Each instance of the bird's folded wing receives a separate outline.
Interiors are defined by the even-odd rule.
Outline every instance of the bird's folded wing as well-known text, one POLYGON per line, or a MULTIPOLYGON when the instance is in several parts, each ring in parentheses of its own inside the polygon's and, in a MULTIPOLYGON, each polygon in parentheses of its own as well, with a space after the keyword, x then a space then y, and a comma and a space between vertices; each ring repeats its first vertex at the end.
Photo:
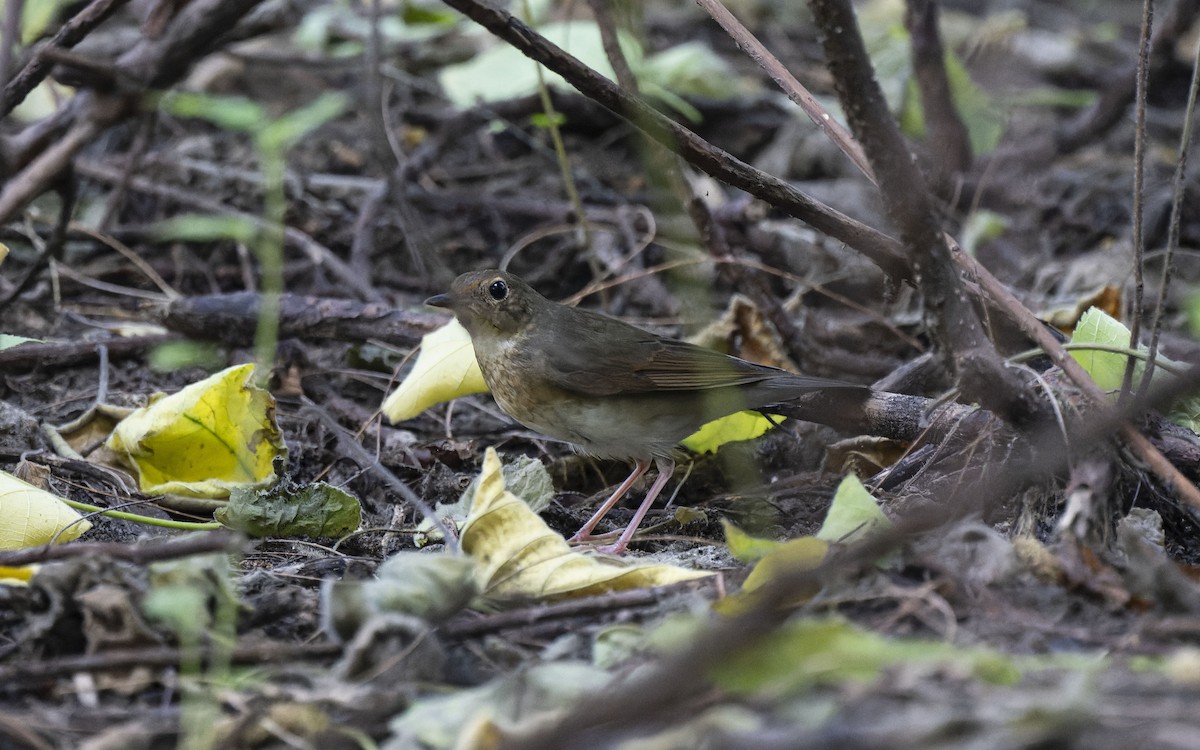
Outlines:
POLYGON ((663 339, 639 330, 640 335, 627 337, 607 348, 602 356, 591 356, 570 345, 560 347, 552 361, 539 364, 546 378, 562 389, 583 395, 602 396, 668 391, 704 390, 754 383, 780 375, 779 371, 756 365, 687 343, 663 339))

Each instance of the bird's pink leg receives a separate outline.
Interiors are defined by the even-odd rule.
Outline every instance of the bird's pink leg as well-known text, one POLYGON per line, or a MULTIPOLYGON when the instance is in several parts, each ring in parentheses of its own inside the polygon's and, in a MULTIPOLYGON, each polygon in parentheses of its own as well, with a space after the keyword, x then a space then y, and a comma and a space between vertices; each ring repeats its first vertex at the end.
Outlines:
POLYGON ((638 461, 630 476, 620 484, 613 493, 569 541, 574 542, 580 542, 589 540, 595 527, 616 504, 629 490, 633 485, 650 467, 650 461, 638 461))
POLYGON ((638 527, 669 479, 672 477, 675 466, 675 461, 669 459, 659 458, 656 463, 659 474, 633 518, 614 545, 598 547, 598 551, 611 554, 620 554, 624 552, 638 527))

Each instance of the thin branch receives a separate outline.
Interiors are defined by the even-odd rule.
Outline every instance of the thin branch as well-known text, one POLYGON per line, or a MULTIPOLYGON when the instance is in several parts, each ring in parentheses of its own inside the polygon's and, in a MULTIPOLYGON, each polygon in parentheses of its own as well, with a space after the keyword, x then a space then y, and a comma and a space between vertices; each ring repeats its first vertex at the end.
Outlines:
POLYGON ((929 192, 892 115, 875 75, 852 7, 848 0, 810 0, 809 4, 821 33, 827 66, 851 128, 863 148, 879 182, 881 199, 893 224, 899 228, 924 298, 927 325, 944 347, 965 395, 980 402, 1007 422, 1020 426, 1038 423, 1049 417, 1047 407, 1022 383, 1016 372, 1006 368, 985 333, 953 262, 946 239, 936 220, 929 192))
POLYGON ((691 131, 668 119, 641 99, 625 91, 563 51, 507 12, 473 0, 446 0, 447 4, 463 13, 524 54, 562 76, 582 93, 629 122, 706 173, 762 199, 862 253, 895 279, 910 279, 912 273, 897 242, 883 233, 854 220, 815 200, 778 178, 754 168, 712 145, 691 131))
MULTIPOLYGON (((1149 64, 1153 18, 1153 0, 1144 0, 1137 64, 1135 107, 1134 178, 1132 208, 1132 226, 1131 239, 1134 257, 1134 301, 1131 312, 1129 349, 1136 349, 1139 343, 1144 303, 1144 188, 1146 125, 1146 106, 1149 64)), ((1127 398, 1131 392, 1134 366, 1134 361, 1127 358, 1119 398, 1127 398)))
POLYGON ((718 0, 696 0, 698 4, 721 26, 747 55, 763 69, 789 98, 802 109, 810 119, 859 169, 873 184, 877 184, 873 171, 859 143, 841 123, 831 116, 825 108, 757 38, 718 0))
POLYGON ((6 116, 45 78, 52 66, 52 62, 43 52, 51 48, 68 49, 73 47, 129 0, 94 0, 91 3, 65 23, 52 38, 39 49, 25 66, 11 81, 7 81, 4 88, 3 105, 0 109, 0 116, 6 116))
POLYGON ((0 566, 13 567, 66 559, 104 557, 140 564, 215 552, 237 550, 242 542, 242 537, 228 531, 215 531, 208 533, 189 535, 167 541, 158 541, 150 543, 137 543, 79 542, 63 545, 50 545, 10 551, 0 551, 0 566))
POLYGON ((1178 153, 1178 159, 1172 185, 1173 194, 1166 252, 1155 312, 1148 359, 1139 390, 1144 391, 1148 388, 1155 369, 1162 321, 1166 307, 1166 299, 1175 268, 1174 263, 1175 252, 1179 247, 1182 218, 1183 199, 1187 190, 1186 173, 1191 144, 1198 92, 1200 88, 1200 45, 1196 45, 1191 80, 1178 153))

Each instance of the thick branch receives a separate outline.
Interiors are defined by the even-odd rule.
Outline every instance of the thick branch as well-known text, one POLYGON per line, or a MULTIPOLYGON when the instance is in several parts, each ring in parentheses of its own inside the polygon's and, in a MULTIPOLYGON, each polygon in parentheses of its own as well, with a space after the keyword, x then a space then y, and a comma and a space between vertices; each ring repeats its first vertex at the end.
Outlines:
POLYGON ((1042 421, 1043 408, 1027 393, 1014 373, 1006 368, 987 338, 954 266, 949 249, 936 221, 927 187, 893 118, 876 79, 853 10, 848 0, 810 0, 810 6, 820 29, 828 65, 849 124, 872 165, 889 218, 899 229, 924 297, 928 325, 951 355, 964 392, 1009 422, 1020 425, 1042 421))

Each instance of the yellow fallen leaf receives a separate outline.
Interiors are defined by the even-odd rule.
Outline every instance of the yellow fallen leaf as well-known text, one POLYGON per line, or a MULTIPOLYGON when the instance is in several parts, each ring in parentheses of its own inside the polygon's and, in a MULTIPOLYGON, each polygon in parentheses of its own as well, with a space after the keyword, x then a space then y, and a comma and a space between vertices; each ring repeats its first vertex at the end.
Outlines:
POLYGON ((489 391, 478 365, 468 331, 455 320, 423 337, 417 359, 411 371, 393 392, 385 400, 381 408, 384 415, 393 423, 410 419, 436 404, 462 396, 489 391))
POLYGON ((55 541, 61 543, 73 540, 91 528, 91 524, 56 496, 5 472, 0 472, 0 549, 9 550, 42 545, 55 541))
MULTIPOLYGON (((759 437, 774 426, 766 416, 754 411, 741 411, 715 420, 704 425, 695 433, 681 441, 682 445, 697 453, 715 453, 718 448, 727 443, 749 440, 759 437)), ((775 416, 776 421, 782 421, 784 417, 775 416)))
POLYGON ((105 444, 138 472, 141 490, 150 495, 176 494, 196 498, 226 498, 234 487, 268 487, 276 482, 275 461, 286 459, 287 450, 275 419, 275 402, 270 393, 252 384, 253 363, 231 367, 172 395, 159 398, 146 407, 135 411, 119 423, 105 444))
POLYGON ((460 543, 463 551, 478 561, 477 572, 481 590, 490 602, 498 604, 588 596, 616 590, 658 586, 705 577, 713 573, 660 564, 626 564, 573 551, 562 536, 554 532, 520 499, 506 490, 498 456, 493 448, 488 447, 470 512, 462 529, 460 543))
POLYGON ((26 586, 37 571, 40 566, 36 565, 14 567, 0 566, 0 585, 5 585, 26 586))

